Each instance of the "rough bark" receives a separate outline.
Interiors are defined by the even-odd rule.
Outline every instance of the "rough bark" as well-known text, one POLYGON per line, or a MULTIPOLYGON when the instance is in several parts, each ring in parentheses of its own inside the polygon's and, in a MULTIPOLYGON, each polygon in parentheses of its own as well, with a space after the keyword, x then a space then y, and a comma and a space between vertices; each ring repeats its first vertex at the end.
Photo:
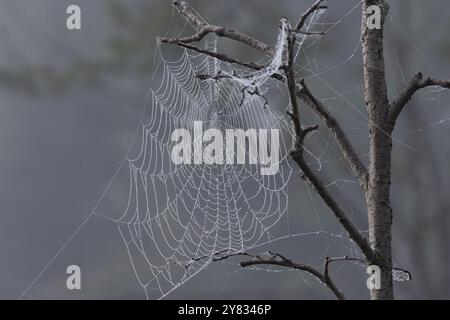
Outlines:
POLYGON ((375 252, 375 261, 370 262, 379 266, 381 270, 381 288, 371 290, 371 298, 376 300, 383 299, 393 299, 391 239, 392 211, 390 203, 391 165, 392 140, 390 134, 392 130, 392 126, 388 120, 389 108, 385 75, 383 39, 383 25, 388 9, 387 3, 382 0, 365 0, 363 6, 362 23, 363 57, 365 100, 367 106, 369 135, 369 149, 368 188, 366 192, 366 199, 368 215, 369 235, 369 244, 375 252), (382 10, 382 28, 369 30, 366 26, 367 8, 372 5, 378 5, 382 10))

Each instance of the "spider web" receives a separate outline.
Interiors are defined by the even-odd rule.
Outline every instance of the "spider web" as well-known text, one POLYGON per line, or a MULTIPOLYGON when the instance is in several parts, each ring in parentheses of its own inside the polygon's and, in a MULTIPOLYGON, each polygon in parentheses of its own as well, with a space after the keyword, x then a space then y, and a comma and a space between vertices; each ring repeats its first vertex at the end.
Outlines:
MULTIPOLYGON (((162 78, 159 88, 149 92, 149 102, 142 119, 140 146, 136 157, 127 156, 130 178, 128 203, 123 214, 116 222, 128 252, 136 276, 148 299, 164 297, 206 268, 212 262, 224 255, 245 252, 264 243, 268 243, 286 235, 286 229, 277 227, 288 209, 288 195, 286 187, 292 174, 292 167, 289 159, 294 133, 291 125, 286 116, 272 108, 264 94, 275 85, 271 77, 284 63, 289 24, 282 18, 273 56, 264 68, 253 72, 234 68, 212 57, 183 50, 178 58, 166 59, 160 47, 158 51, 162 78), (224 164, 176 165, 170 161, 171 150, 175 143, 171 139, 171 133, 179 127, 193 132, 193 123, 200 120, 205 130, 211 128, 217 129, 224 133, 228 129, 278 129, 280 133, 280 157, 277 174, 268 176, 261 174, 261 165, 224 164), (220 79, 199 80, 198 75, 221 75, 227 76, 220 79)), ((205 41, 205 50, 217 51, 217 39, 205 41)), ((308 27, 316 21, 320 13, 316 13, 312 18, 308 27)), ((238 145, 250 157, 244 146, 238 145)), ((192 141, 201 145, 203 141, 192 141)))
MULTIPOLYGON (((280 66, 284 45, 280 45, 274 60, 267 69, 243 81, 234 76, 230 79, 202 81, 195 77, 199 74, 215 74, 228 68, 215 59, 183 50, 179 59, 168 61, 161 56, 163 73, 161 85, 157 90, 151 91, 149 109, 142 126, 142 141, 140 154, 134 159, 129 158, 130 194, 128 205, 123 215, 117 222, 139 282, 144 287, 148 298, 160 298, 174 290, 209 265, 218 254, 243 252, 263 242, 270 241, 278 236, 271 231, 287 210, 287 193, 285 189, 292 170, 286 159, 291 144, 284 136, 292 136, 291 129, 284 116, 270 110, 262 96, 244 95, 249 85, 260 87, 280 66), (261 165, 232 165, 228 164, 174 165, 170 160, 170 151, 175 143, 170 140, 171 132, 179 127, 192 131, 194 121, 202 121, 204 129, 213 128, 223 132, 227 129, 265 129, 276 128, 286 133, 281 135, 282 156, 279 164, 279 172, 273 176, 260 175, 261 165)), ((215 41, 206 43, 208 50, 215 50, 215 41)), ((278 41, 285 41, 286 37, 280 37, 278 41)))

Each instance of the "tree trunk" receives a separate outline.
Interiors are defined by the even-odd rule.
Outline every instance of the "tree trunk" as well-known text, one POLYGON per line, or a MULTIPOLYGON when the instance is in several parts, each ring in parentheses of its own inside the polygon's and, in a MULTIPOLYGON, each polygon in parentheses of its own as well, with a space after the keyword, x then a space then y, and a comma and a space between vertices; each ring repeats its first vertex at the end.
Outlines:
POLYGON ((375 260, 369 263, 379 266, 381 270, 381 288, 371 290, 371 298, 376 300, 383 299, 393 299, 391 240, 392 211, 390 204, 391 162, 392 141, 391 137, 392 125, 388 120, 389 107, 386 84, 383 45, 383 24, 388 11, 388 5, 382 0, 364 0, 362 26, 363 50, 363 60, 365 95, 365 102, 367 106, 369 134, 369 148, 368 189, 366 193, 366 200, 368 213, 369 239, 370 244, 375 253, 375 260), (381 29, 374 29, 370 30, 366 27, 367 9, 371 4, 381 7, 382 19, 381 29))

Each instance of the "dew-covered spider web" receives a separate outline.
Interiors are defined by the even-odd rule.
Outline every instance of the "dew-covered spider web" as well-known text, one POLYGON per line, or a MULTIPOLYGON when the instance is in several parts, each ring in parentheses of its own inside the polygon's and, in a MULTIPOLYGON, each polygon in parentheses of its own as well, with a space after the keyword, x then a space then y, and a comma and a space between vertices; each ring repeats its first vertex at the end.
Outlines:
MULTIPOLYGON (((137 158, 129 159, 130 181, 130 198, 124 214, 117 222, 139 282, 145 289, 148 298, 159 298, 165 296, 205 268, 219 255, 244 252, 264 242, 270 241, 280 236, 275 227, 287 210, 287 184, 292 172, 291 164, 285 159, 289 154, 292 132, 285 116, 271 110, 265 97, 255 93, 255 89, 263 91, 262 85, 281 67, 287 28, 285 24, 280 32, 275 55, 268 67, 254 74, 238 76, 239 72, 228 73, 229 67, 210 57, 182 50, 178 59, 168 60, 161 55, 162 82, 159 88, 150 92, 148 108, 143 121, 141 150, 137 158), (174 143, 171 139, 171 133, 179 127, 193 131, 193 121, 202 121, 204 129, 213 128, 225 133, 225 129, 279 129, 281 154, 276 175, 261 175, 261 165, 231 164, 199 164, 174 165, 170 160, 170 153, 174 143), (231 77, 218 80, 199 80, 198 74, 215 76, 220 72, 231 77)), ((208 41, 204 48, 215 52, 216 41, 208 41)), ((236 148, 247 148, 241 144, 236 148)))
MULTIPOLYGON (((166 58, 161 47, 157 48, 161 81, 159 87, 149 92, 147 108, 142 119, 139 150, 136 156, 127 158, 130 179, 128 204, 123 214, 116 222, 126 247, 137 278, 149 299, 164 297, 223 256, 246 252, 264 243, 268 243, 286 235, 285 223, 280 229, 279 224, 285 217, 288 207, 287 186, 293 170, 289 157, 293 143, 294 132, 285 111, 287 107, 274 109, 265 94, 270 90, 282 86, 271 77, 278 72, 285 62, 288 33, 290 27, 286 19, 282 19, 273 54, 262 69, 255 71, 232 66, 206 54, 179 49, 170 58, 166 58), (278 129, 280 133, 280 155, 277 174, 271 175, 261 175, 261 164, 174 164, 170 158, 172 149, 176 142, 170 138, 174 129, 183 128, 193 132, 193 123, 201 120, 204 129, 218 129, 225 135, 226 129, 257 130, 278 129)), ((209 38, 204 44, 204 49, 213 52, 217 52, 217 39, 209 38)), ((311 18, 307 29, 317 21, 320 11, 311 18)), ((235 148, 243 148, 245 153, 250 157, 246 143, 235 148)), ((192 141, 199 144, 203 141, 192 141)))

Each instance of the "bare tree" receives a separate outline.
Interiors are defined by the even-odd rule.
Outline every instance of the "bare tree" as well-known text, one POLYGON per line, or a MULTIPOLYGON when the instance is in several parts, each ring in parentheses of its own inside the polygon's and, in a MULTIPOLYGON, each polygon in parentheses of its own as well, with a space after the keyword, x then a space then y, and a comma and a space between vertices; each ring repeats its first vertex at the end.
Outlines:
MULTIPOLYGON (((309 89, 304 79, 299 79, 294 68, 296 37, 302 33, 306 22, 313 13, 327 8, 322 0, 318 0, 302 14, 297 23, 289 30, 286 63, 271 77, 285 84, 289 95, 291 109, 288 113, 295 129, 295 147, 291 155, 303 173, 303 177, 314 189, 364 255, 364 260, 343 257, 325 258, 323 272, 304 264, 294 262, 277 253, 261 256, 251 254, 247 252, 230 253, 222 252, 217 253, 215 261, 239 255, 251 258, 240 263, 242 267, 254 265, 273 265, 300 270, 311 274, 329 288, 338 299, 344 299, 344 295, 336 286, 330 277, 328 270, 331 262, 356 260, 367 265, 378 265, 381 270, 381 288, 371 290, 371 299, 393 299, 392 256, 391 241, 392 237, 391 230, 393 213, 390 202, 392 139, 391 135, 402 111, 417 91, 426 87, 435 86, 450 89, 450 80, 438 80, 424 77, 418 72, 393 102, 388 99, 384 57, 384 23, 389 11, 389 4, 384 0, 364 0, 362 8, 362 24, 361 28, 364 78, 364 96, 367 109, 369 134, 369 159, 367 165, 363 163, 344 130, 328 109, 309 89), (369 231, 368 238, 364 237, 358 230, 335 198, 330 194, 322 181, 310 167, 304 157, 305 141, 309 133, 317 130, 318 126, 303 127, 299 101, 313 110, 322 123, 329 129, 340 148, 343 156, 352 173, 358 180, 365 196, 369 231), (369 29, 367 25, 368 8, 374 5, 381 10, 381 23, 380 28, 369 29)), ((207 23, 183 1, 173 1, 174 5, 180 14, 196 28, 197 32, 189 37, 172 39, 168 38, 161 39, 161 43, 174 44, 201 53, 232 64, 237 64, 257 71, 265 67, 252 62, 243 62, 222 53, 213 52, 193 45, 210 34, 235 40, 256 49, 269 56, 274 52, 272 47, 250 36, 223 26, 218 26, 207 23)), ((219 79, 220 75, 199 75, 202 79, 210 78, 219 79)))

